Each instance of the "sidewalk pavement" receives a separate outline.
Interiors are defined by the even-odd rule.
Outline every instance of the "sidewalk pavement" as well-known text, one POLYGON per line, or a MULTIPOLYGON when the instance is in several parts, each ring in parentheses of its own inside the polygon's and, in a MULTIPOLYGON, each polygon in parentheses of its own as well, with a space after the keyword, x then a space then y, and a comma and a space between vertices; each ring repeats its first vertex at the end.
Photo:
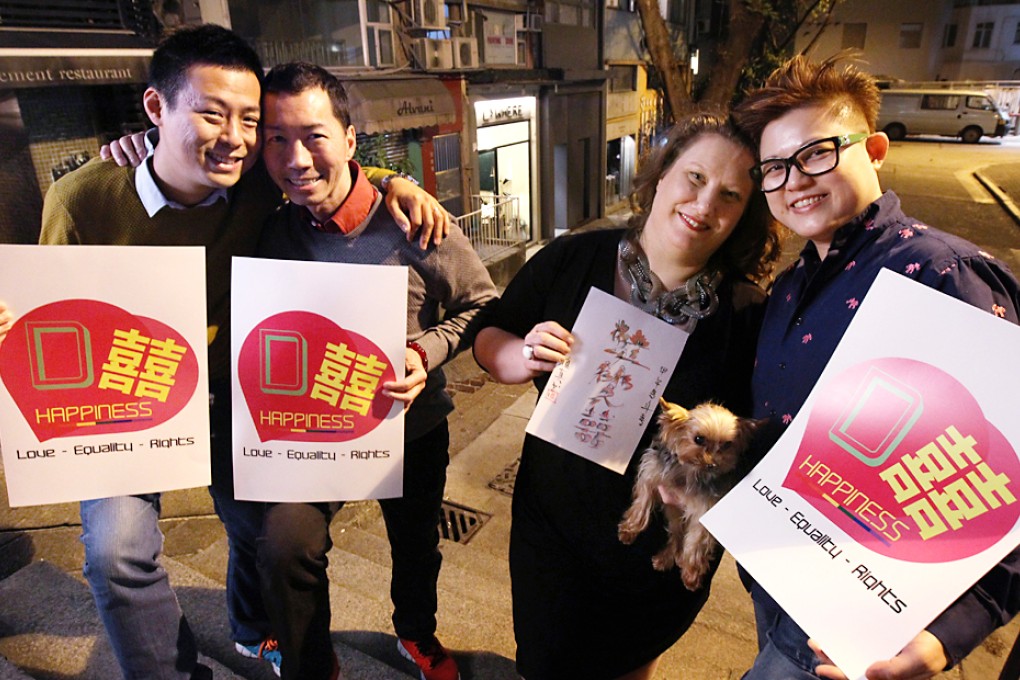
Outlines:
POLYGON ((1020 226, 1020 177, 1016 163, 991 165, 974 172, 975 179, 984 186, 1012 219, 1020 226))

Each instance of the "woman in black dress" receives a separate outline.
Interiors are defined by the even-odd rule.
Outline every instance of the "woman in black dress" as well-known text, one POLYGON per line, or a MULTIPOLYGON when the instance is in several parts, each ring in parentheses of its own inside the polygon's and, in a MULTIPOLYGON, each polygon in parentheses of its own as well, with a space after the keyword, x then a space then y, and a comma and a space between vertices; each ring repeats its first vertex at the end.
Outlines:
MULTIPOLYGON (((553 367, 568 355, 573 338, 569 332, 592 285, 690 332, 686 346, 662 397, 689 408, 709 399, 743 415, 750 412, 750 377, 765 294, 752 280, 766 277, 779 250, 776 228, 749 173, 755 161, 751 145, 719 114, 696 114, 677 124, 663 146, 641 167, 635 195, 639 209, 626 229, 595 231, 557 238, 534 256, 509 285, 489 326, 478 334, 474 347, 477 361, 497 380, 514 384, 532 380, 541 391, 553 367)), ((686 590, 678 570, 655 572, 650 561, 666 539, 662 516, 630 546, 617 539, 617 526, 628 505, 640 455, 654 434, 654 418, 623 476, 528 434, 514 491, 510 560, 518 670, 526 680, 604 679, 637 680, 652 677, 658 657, 686 631, 708 597, 710 577, 698 591, 686 590)))

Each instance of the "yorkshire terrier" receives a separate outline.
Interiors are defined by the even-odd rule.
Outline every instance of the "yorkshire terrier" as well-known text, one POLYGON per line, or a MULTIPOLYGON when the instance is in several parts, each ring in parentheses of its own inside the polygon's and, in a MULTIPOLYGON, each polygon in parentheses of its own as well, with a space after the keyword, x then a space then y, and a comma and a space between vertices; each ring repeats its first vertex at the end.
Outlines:
POLYGON ((738 465, 756 430, 765 421, 739 418, 722 406, 707 402, 689 410, 660 398, 662 410, 658 418, 659 430, 651 445, 643 454, 633 492, 633 500, 618 527, 619 540, 629 545, 648 527, 654 507, 661 506, 667 520, 668 542, 651 560, 655 570, 666 571, 675 565, 680 568, 684 584, 691 592, 699 588, 719 545, 699 520, 742 476, 744 470, 738 465))

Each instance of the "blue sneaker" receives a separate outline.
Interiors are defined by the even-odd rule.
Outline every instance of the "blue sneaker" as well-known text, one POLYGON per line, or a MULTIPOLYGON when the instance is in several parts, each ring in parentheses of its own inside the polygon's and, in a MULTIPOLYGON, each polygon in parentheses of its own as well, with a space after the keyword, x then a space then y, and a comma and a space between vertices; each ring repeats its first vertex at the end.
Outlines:
POLYGON ((235 648, 237 652, 244 656, 249 658, 262 659, 270 662, 276 675, 280 677, 281 669, 282 655, 278 648, 278 640, 274 637, 268 637, 259 644, 248 645, 238 642, 235 643, 235 648))

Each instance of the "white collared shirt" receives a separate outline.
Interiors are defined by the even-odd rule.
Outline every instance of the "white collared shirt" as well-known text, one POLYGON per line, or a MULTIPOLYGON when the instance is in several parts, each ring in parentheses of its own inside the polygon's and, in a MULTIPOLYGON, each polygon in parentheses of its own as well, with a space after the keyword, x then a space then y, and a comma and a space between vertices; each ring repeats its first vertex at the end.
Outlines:
POLYGON ((158 140, 158 129, 152 129, 145 134, 145 144, 149 153, 142 163, 136 168, 135 177, 135 185, 136 191, 149 217, 154 217, 159 211, 165 207, 178 210, 211 205, 221 199, 228 200, 228 193, 226 188, 219 188, 212 191, 204 200, 193 206, 186 206, 167 198, 159 188, 155 180, 152 169, 153 153, 155 144, 158 140))

